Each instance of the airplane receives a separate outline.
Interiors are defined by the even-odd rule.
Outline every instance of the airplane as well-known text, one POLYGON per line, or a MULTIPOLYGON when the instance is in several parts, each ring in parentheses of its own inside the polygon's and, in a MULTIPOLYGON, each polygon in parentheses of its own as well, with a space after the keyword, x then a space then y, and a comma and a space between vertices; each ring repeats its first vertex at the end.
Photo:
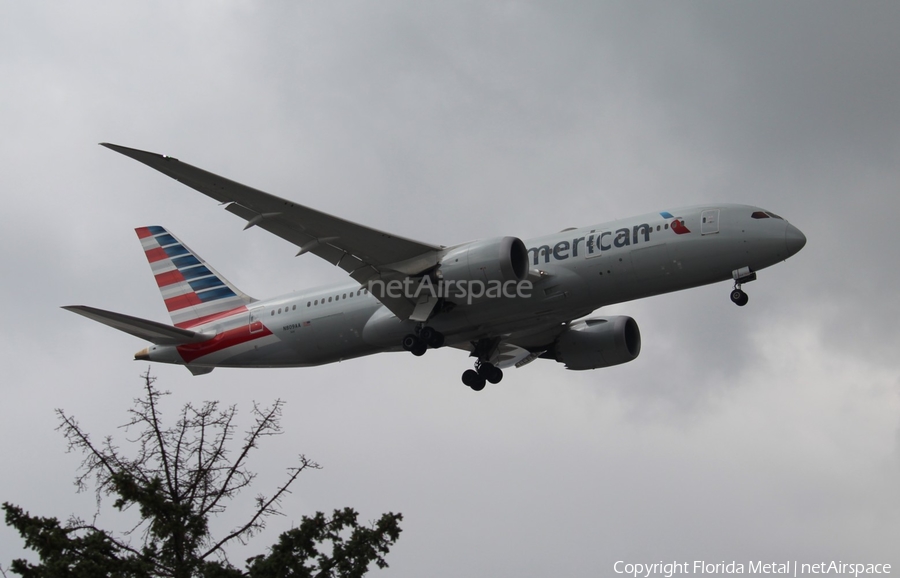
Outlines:
POLYGON ((628 316, 586 317, 604 306, 729 280, 734 282, 729 298, 741 307, 749 301, 741 285, 757 279, 757 272, 797 254, 807 242, 803 232, 773 212, 754 206, 722 203, 676 208, 559 232, 528 240, 507 236, 448 246, 424 243, 360 225, 238 183, 167 156, 108 143, 101 145, 138 161, 220 202, 226 210, 247 221, 244 228, 259 227, 296 245, 299 255, 310 253, 346 271, 349 281, 258 301, 242 292, 163 226, 138 227, 136 231, 170 315, 172 325, 86 306, 63 308, 150 342, 134 359, 183 365, 195 375, 207 374, 217 367, 304 367, 341 361, 381 352, 406 351, 420 357, 430 349, 447 346, 467 351, 476 362, 462 374, 462 382, 476 392, 501 381, 504 369, 523 366, 537 359, 553 359, 571 370, 589 370, 634 361, 641 351, 641 333, 635 320, 628 316))

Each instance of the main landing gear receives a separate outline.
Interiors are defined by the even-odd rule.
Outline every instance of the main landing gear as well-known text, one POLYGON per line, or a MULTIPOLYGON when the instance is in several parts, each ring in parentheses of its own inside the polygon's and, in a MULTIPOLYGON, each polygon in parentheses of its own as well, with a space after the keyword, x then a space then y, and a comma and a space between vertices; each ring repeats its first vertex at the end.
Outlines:
POLYGON ((415 334, 407 334, 402 340, 401 344, 404 350, 409 351, 417 356, 423 355, 429 347, 436 348, 443 346, 445 336, 431 327, 425 326, 417 329, 415 334))
MULTIPOLYGON (((462 382, 475 391, 484 390, 486 383, 497 384, 503 379, 503 371, 489 361, 500 340, 483 339, 477 342, 473 342, 474 348, 472 355, 478 358, 473 369, 466 370, 462 375, 462 382)), ((442 333, 429 326, 421 326, 416 328, 414 333, 407 334, 401 341, 402 348, 418 356, 424 355, 428 348, 438 348, 444 345, 445 339, 442 333)))
POLYGON ((475 369, 466 370, 462 375, 462 382, 475 391, 480 391, 484 389, 487 382, 494 384, 499 383, 503 377, 503 371, 491 363, 478 361, 475 369))
POLYGON ((475 365, 475 369, 466 370, 462 375, 462 383, 476 391, 482 391, 485 387, 486 383, 497 384, 503 379, 503 371, 498 367, 489 361, 500 342, 496 339, 483 339, 473 343, 475 348, 471 355, 477 357, 475 365))

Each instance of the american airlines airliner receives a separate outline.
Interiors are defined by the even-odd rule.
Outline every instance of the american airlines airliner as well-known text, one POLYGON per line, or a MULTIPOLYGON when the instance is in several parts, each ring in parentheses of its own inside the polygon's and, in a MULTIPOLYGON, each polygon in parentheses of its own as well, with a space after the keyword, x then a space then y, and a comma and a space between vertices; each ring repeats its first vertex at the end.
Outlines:
POLYGON ((430 349, 448 346, 469 352, 475 366, 462 374, 463 383, 477 392, 502 380, 504 369, 523 366, 537 359, 553 359, 572 371, 602 368, 635 360, 641 351, 641 335, 636 321, 628 316, 588 317, 596 310, 608 305, 724 281, 734 282, 729 298, 741 307, 749 301, 741 285, 757 278, 757 272, 799 252, 807 241, 802 232, 777 214, 759 207, 719 203, 662 210, 640 216, 571 229, 528 240, 507 236, 450 246, 423 243, 357 224, 240 184, 166 156, 102 142, 105 147, 132 158, 217 200, 251 227, 257 226, 295 244, 299 254, 311 253, 345 270, 350 280, 332 286, 260 300, 243 293, 169 231, 158 225, 135 229, 171 318, 171 325, 86 306, 64 308, 150 342, 134 359, 183 365, 195 375, 210 373, 215 367, 297 367, 319 365, 381 352, 406 351, 420 357, 430 349))

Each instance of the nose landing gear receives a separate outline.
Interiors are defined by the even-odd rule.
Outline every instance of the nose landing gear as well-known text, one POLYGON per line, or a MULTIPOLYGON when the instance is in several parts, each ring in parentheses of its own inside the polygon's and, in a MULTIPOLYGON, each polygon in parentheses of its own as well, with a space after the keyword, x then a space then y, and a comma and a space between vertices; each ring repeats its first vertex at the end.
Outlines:
POLYGON ((732 302, 739 306, 743 306, 747 304, 749 300, 749 296, 740 288, 740 284, 736 284, 730 295, 732 302))
POLYGON ((749 299, 748 295, 741 289, 742 283, 753 281, 757 278, 756 272, 752 271, 749 266, 732 271, 732 275, 735 282, 734 287, 730 295, 732 302, 739 306, 744 306, 748 303, 749 299))

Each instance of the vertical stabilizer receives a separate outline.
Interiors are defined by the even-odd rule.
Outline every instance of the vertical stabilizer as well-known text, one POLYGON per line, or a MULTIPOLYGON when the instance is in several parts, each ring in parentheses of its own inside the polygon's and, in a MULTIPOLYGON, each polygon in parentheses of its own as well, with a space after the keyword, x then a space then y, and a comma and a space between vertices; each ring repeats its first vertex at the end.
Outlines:
POLYGON ((150 226, 135 229, 138 235, 168 311, 175 327, 188 328, 246 311, 247 305, 255 300, 237 289, 203 260, 164 228, 159 226, 150 226))

